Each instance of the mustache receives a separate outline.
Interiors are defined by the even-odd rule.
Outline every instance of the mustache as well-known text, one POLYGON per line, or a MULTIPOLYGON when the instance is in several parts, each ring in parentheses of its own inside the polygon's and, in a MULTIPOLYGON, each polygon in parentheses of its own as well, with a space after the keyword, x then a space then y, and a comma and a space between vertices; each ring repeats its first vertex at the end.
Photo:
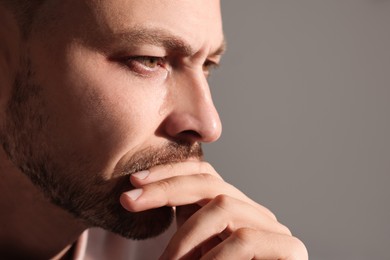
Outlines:
POLYGON ((202 145, 199 143, 190 144, 186 143, 173 142, 169 142, 169 143, 159 148, 150 147, 140 151, 136 153, 126 162, 118 173, 119 176, 127 176, 139 171, 146 170, 150 168, 158 165, 171 164, 175 163, 182 162, 189 159, 194 159, 203 160, 203 155, 202 145))

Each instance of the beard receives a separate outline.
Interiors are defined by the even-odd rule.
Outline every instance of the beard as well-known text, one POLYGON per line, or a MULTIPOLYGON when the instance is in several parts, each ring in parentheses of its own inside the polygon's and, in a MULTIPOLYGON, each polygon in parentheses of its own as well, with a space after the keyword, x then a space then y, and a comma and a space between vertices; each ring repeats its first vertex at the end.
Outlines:
POLYGON ((97 226, 131 239, 143 239, 159 235, 169 227, 173 219, 174 213, 172 207, 163 207, 135 213, 126 211, 120 204, 119 198, 122 193, 133 188, 129 181, 129 175, 135 172, 148 169, 154 166, 179 162, 192 158, 200 159, 203 154, 200 144, 191 144, 170 141, 159 147, 151 147, 137 152, 120 168, 115 169, 110 179, 103 178, 104 174, 87 154, 79 154, 76 150, 64 157, 49 126, 53 126, 53 117, 46 105, 42 93, 42 86, 34 82, 32 69, 29 60, 25 59, 16 77, 11 97, 8 103, 4 121, 1 127, 0 136, 3 148, 9 158, 42 192, 51 202, 64 209, 89 226, 97 226))

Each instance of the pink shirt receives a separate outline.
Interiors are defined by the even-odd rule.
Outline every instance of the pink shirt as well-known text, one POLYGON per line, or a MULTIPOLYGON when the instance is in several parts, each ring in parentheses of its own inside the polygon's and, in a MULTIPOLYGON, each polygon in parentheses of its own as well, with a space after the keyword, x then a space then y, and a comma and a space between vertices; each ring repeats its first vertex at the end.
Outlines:
POLYGON ((126 239, 120 236, 98 228, 93 228, 85 231, 80 237, 75 247, 74 260, 102 260, 111 259, 120 260, 128 259, 132 260, 141 259, 158 259, 162 253, 169 241, 175 231, 175 225, 173 224, 169 230, 155 238, 141 241, 137 241, 126 239))

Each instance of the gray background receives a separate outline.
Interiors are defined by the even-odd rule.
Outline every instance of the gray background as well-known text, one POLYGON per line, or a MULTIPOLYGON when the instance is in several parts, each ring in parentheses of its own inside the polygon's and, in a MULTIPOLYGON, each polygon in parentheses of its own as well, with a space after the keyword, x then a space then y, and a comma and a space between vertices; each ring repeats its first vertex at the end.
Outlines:
POLYGON ((222 0, 224 27, 228 45, 228 51, 223 61, 223 65, 211 78, 212 92, 223 123, 223 136, 217 143, 206 146, 206 157, 227 180, 270 209, 307 245, 311 259, 390 259, 390 201, 390 159, 390 0, 338 0, 232 1, 222 0))

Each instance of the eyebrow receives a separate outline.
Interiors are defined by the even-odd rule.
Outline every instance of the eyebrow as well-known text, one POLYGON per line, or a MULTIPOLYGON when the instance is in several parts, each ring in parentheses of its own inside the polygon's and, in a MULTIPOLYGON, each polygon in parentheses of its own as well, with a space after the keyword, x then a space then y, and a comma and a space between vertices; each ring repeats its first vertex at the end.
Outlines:
MULTIPOLYGON (((124 45, 124 46, 133 45, 147 44, 164 47, 166 49, 170 52, 180 53, 181 55, 188 56, 193 56, 196 52, 191 45, 181 38, 173 34, 169 31, 164 29, 157 28, 141 28, 137 27, 122 32, 118 32, 114 33, 107 38, 106 38, 104 42, 109 45, 115 44, 124 45)), ((226 50, 226 41, 222 40, 221 44, 216 50, 209 54, 209 56, 219 56, 223 54, 226 50)))

